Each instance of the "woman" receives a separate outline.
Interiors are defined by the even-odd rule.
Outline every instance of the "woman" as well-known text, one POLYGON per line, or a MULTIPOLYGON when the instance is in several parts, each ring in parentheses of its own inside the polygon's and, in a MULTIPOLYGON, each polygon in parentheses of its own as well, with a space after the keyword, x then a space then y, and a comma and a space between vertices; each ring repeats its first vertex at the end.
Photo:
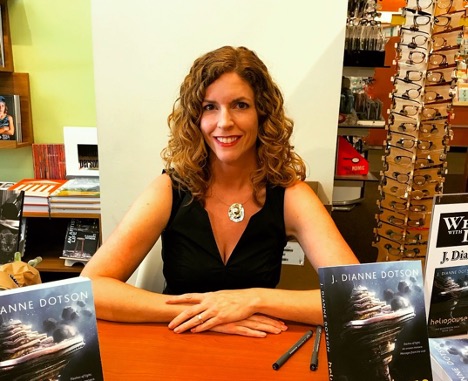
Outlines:
POLYGON ((5 97, 0 96, 0 140, 11 140, 15 132, 15 128, 12 116, 8 114, 8 109, 6 103, 5 97))
POLYGON ((288 239, 296 238, 314 267, 354 263, 358 261, 339 233, 328 213, 309 186, 305 184, 305 166, 289 142, 293 127, 292 121, 285 116, 281 92, 256 54, 245 48, 222 47, 197 59, 180 87, 180 95, 168 120, 171 133, 168 144, 162 154, 165 164, 165 173, 157 177, 136 201, 114 232, 93 257, 81 274, 93 280, 98 317, 103 319, 138 322, 144 321, 169 322, 169 328, 178 333, 188 330, 199 332, 207 330, 258 337, 283 331, 287 328, 282 319, 315 324, 322 322, 319 290, 298 291, 274 289, 279 279, 283 249, 288 239), (161 235, 166 285, 164 294, 151 293, 124 283, 141 262, 161 235))

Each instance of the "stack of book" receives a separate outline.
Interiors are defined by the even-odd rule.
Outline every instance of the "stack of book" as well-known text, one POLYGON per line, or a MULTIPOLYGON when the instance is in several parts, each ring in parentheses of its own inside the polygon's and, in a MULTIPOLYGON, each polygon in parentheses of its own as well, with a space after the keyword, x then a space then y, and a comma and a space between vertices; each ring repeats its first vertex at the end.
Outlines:
POLYGON ((95 177, 81 177, 68 180, 61 186, 52 193, 49 197, 50 212, 54 214, 68 214, 72 213, 89 214, 100 214, 100 187, 99 178, 95 177))
POLYGON ((68 180, 61 179, 57 180, 43 179, 24 179, 9 187, 8 190, 20 191, 24 191, 24 199, 23 212, 34 214, 38 214, 49 213, 49 196, 60 187, 65 184, 68 180))

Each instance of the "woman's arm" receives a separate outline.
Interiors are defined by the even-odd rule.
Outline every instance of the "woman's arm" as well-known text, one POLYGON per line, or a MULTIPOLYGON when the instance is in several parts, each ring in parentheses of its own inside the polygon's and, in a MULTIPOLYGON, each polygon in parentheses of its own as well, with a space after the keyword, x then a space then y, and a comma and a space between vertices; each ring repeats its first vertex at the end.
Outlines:
POLYGON ((12 116, 8 115, 7 118, 8 116, 9 125, 9 129, 4 133, 11 136, 14 135, 15 131, 15 127, 12 116))
POLYGON ((117 321, 138 322, 148 321, 157 322, 167 322, 183 309, 183 306, 170 306, 165 303, 167 296, 140 289, 125 283, 142 261, 154 245, 166 225, 170 215, 172 202, 172 192, 171 181, 168 175, 164 174, 155 179, 139 197, 132 206, 115 230, 92 257, 83 270, 81 274, 92 279, 94 295, 98 318, 117 321))
MULTIPOLYGON (((167 303, 194 303, 191 307, 187 308, 170 323, 169 327, 179 332, 194 328, 195 332, 206 330, 221 323, 241 319, 256 313, 264 314, 282 319, 314 324, 322 323, 321 299, 319 290, 296 291, 292 290, 266 289, 247 289, 245 290, 229 290, 203 294, 188 294, 171 298, 167 303), (199 324, 198 315, 202 316, 203 324, 199 324)), ((359 262, 339 232, 331 217, 316 195, 307 184, 301 182, 286 190, 285 197, 285 219, 287 235, 297 239, 314 268, 359 262)))

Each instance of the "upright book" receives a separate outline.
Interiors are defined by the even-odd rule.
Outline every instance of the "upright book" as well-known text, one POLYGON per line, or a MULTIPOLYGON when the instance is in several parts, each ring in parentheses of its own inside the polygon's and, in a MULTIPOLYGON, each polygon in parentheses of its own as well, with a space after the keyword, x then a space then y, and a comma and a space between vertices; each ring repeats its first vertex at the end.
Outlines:
POLYGON ((319 275, 330 380, 365 381, 411 381, 432 380, 431 365, 424 304, 422 267, 420 261, 393 261, 318 268, 319 275))
POLYGON ((99 219, 77 218, 72 218, 69 222, 66 232, 63 251, 61 259, 65 259, 65 265, 71 266, 76 262, 84 263, 90 260, 92 256, 96 251, 99 245, 99 219))
POLYGON ((428 316, 428 329, 430 337, 441 337, 464 334, 468 334, 468 194, 442 194, 434 197, 434 201, 426 259, 425 282, 426 311, 428 316))
POLYGON ((0 381, 50 380, 87 380, 99 381, 103 379, 94 303, 90 279, 76 277, 69 279, 13 289, 0 292, 0 381))
POLYGON ((24 192, 0 189, 0 264, 8 263, 13 261, 15 252, 20 251, 24 246, 21 235, 23 219, 22 220, 24 192))
POLYGON ((0 128, 3 130, 0 134, 0 140, 16 140, 20 143, 22 141, 20 133, 21 129, 20 97, 19 95, 0 94, 0 128))

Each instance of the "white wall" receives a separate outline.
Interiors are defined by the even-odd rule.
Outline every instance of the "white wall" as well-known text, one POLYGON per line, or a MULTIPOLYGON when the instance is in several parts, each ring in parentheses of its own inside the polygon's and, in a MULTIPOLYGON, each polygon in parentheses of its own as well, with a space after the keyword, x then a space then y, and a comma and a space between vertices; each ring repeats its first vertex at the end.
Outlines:
MULTIPOLYGON (((161 172, 162 162, 159 155, 166 142, 168 133, 166 119, 177 96, 178 88, 195 58, 208 51, 224 45, 243 45, 255 50, 269 68, 273 77, 283 90, 288 113, 295 121, 294 143, 297 151, 308 163, 308 178, 319 182, 321 186, 320 196, 325 204, 331 204, 333 185, 338 110, 341 81, 347 0, 334 0, 333 5, 325 8, 310 0, 239 0, 234 2, 219 0, 173 0, 169 1, 141 0, 100 0, 91 1, 97 114, 102 197, 102 218, 104 239, 110 234, 133 200, 153 177, 161 172)), ((161 266, 159 258, 151 262, 158 270, 161 266)))

